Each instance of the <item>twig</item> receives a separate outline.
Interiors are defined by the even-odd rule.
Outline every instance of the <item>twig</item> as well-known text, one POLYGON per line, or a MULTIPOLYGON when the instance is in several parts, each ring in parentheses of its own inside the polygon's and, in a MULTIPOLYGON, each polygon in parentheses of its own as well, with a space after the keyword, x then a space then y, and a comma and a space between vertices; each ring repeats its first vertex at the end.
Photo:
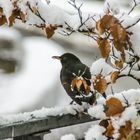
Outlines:
POLYGON ((136 22, 131 25, 128 26, 124 29, 128 29, 136 25, 140 20, 140 17, 136 22))
POLYGON ((111 92, 113 96, 114 94, 114 93, 112 85, 111 86, 111 92))
POLYGON ((135 61, 134 62, 131 66, 128 74, 130 74, 132 69, 134 66, 139 60, 139 58, 137 57, 135 57, 135 61))
POLYGON ((125 96, 122 94, 123 97, 127 106, 128 107, 129 107, 129 103, 125 96))
POLYGON ((78 7, 76 4, 75 0, 71 0, 67 2, 74 7, 78 12, 79 17, 81 25, 83 22, 82 13, 81 8, 83 5, 83 3, 80 3, 82 4, 78 7))
POLYGON ((43 24, 39 25, 35 24, 30 24, 28 25, 34 26, 38 28, 44 28, 46 26, 43 24))
POLYGON ((128 13, 129 16, 133 10, 134 10, 137 5, 136 0, 133 0, 134 4, 134 5, 128 13))
POLYGON ((29 3, 28 1, 27 4, 27 5, 32 13, 33 13, 38 17, 45 23, 46 23, 45 19, 40 15, 39 11, 34 12, 29 3))

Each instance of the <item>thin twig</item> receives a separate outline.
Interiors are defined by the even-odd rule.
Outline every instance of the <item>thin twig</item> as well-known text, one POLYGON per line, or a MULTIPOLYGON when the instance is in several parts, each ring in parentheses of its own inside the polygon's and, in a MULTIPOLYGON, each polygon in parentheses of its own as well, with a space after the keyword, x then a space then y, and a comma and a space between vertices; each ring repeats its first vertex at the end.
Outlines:
POLYGON ((134 5, 128 13, 129 16, 133 10, 134 10, 137 5, 136 0, 133 0, 134 4, 134 5))
POLYGON ((136 25, 140 20, 140 17, 136 22, 131 25, 128 26, 124 29, 128 29, 136 25))
POLYGON ((122 94, 123 97, 127 106, 128 107, 129 107, 129 103, 125 96, 122 94))
POLYGON ((39 11, 35 12, 34 12, 29 3, 28 1, 27 4, 27 5, 32 13, 33 13, 38 17, 45 23, 46 23, 45 19, 40 15, 39 11))
POLYGON ((129 73, 130 75, 132 68, 133 70, 134 65, 139 61, 139 58, 136 57, 134 62, 130 68, 128 75, 129 73))

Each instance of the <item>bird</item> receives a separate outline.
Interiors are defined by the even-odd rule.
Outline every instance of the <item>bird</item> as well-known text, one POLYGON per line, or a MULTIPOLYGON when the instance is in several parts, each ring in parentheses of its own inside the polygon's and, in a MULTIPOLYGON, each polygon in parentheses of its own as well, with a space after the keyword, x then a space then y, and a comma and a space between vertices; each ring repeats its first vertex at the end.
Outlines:
POLYGON ((60 61, 62 65, 62 68, 60 74, 60 79, 61 83, 63 86, 68 95, 72 98, 72 102, 71 103, 75 102, 80 105, 82 105, 82 102, 85 102, 91 105, 95 102, 95 96, 91 90, 91 75, 89 67, 82 63, 80 59, 78 57, 71 53, 65 53, 60 56, 53 56, 52 58, 56 59, 60 61))

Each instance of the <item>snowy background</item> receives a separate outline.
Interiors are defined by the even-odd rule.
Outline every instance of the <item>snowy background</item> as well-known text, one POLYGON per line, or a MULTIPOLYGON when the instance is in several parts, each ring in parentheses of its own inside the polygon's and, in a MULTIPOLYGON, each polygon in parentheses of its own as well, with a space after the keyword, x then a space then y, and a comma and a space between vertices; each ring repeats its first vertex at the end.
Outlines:
MULTIPOLYGON (((36 29, 19 24, 15 26, 15 29, 7 27, 0 27, 0 47, 4 47, 3 40, 8 43, 14 44, 15 49, 13 49, 11 53, 4 53, 7 55, 0 55, 3 58, 7 59, 12 58, 17 61, 17 65, 15 67, 15 71, 11 73, 5 73, 3 69, 0 70, 0 114, 10 114, 22 112, 31 111, 45 107, 51 107, 68 105, 71 100, 66 94, 60 83, 59 76, 60 71, 61 67, 60 63, 50 58, 54 55, 60 55, 66 52, 71 52, 78 56, 82 61, 84 63, 91 67, 92 63, 100 57, 99 51, 96 46, 93 40, 79 34, 74 34, 71 36, 65 37, 59 34, 60 33, 55 34, 53 38, 49 40, 44 36, 44 34, 36 29)), ((77 126, 73 126, 64 129, 54 130, 50 135, 46 135, 46 139, 54 140, 58 140, 61 136, 66 134, 70 134, 61 138, 61 140, 75 140, 74 136, 71 133, 76 135, 77 138, 83 137, 85 131, 93 124, 90 123, 85 124, 77 126), (82 126, 82 128, 79 132, 79 130, 82 126)), ((138 83, 130 78, 124 80, 123 78, 119 80, 113 87, 114 92, 118 92, 132 88, 135 89, 139 88, 138 83)), ((83 0, 84 4, 81 10, 85 11, 102 12, 103 10, 103 2, 101 1, 83 0)), ((56 0, 51 0, 51 3, 56 5, 70 12, 74 12, 73 7, 68 4, 67 0, 60 1, 56 0)), ((129 1, 125 2, 119 1, 125 11, 129 6, 129 1)), ((133 14, 137 14, 136 10, 133 14)))

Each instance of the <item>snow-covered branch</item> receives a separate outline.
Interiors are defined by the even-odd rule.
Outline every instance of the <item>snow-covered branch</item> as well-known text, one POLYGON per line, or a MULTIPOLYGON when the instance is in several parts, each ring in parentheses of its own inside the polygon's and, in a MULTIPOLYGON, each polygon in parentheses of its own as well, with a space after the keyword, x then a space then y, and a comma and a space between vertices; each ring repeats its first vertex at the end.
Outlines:
POLYGON ((89 129, 85 134, 85 139, 88 140, 96 139, 98 140, 102 139, 103 140, 108 140, 112 139, 117 140, 121 140, 124 138, 130 138, 134 137, 134 136, 139 138, 140 132, 139 133, 140 123, 140 90, 128 90, 130 91, 126 91, 113 95, 108 95, 106 100, 102 97, 98 98, 96 103, 92 106, 85 106, 71 105, 63 107, 47 108, 43 108, 43 109, 31 112, 24 113, 13 115, 0 115, 0 131, 3 132, 3 130, 7 130, 7 136, 0 132, 0 138, 6 138, 20 136, 24 135, 33 134, 43 131, 48 131, 52 129, 63 127, 68 125, 72 125, 91 121, 96 121, 96 124, 89 129), (87 113, 80 114, 85 108, 87 109, 87 113), (22 130, 26 129, 26 131, 22 131, 18 131, 19 127, 22 130), (14 133, 10 132, 14 129, 14 133), (53 124, 52 122, 53 119, 53 124))
MULTIPOLYGON (((52 3, 48 0, 44 1, 38 0, 1 0, 0 3, 0 25, 7 24, 10 26, 14 25, 15 23, 20 21, 28 25, 43 29, 46 33, 48 38, 52 37, 52 36, 57 28, 61 28, 65 31, 63 32, 68 35, 74 32, 86 32, 86 35, 93 36, 95 33, 96 24, 98 20, 108 12, 112 14, 121 15, 120 10, 115 1, 106 0, 105 5, 105 13, 98 13, 88 12, 88 13, 81 10, 81 8, 83 4, 80 4, 80 6, 78 6, 75 0, 70 0, 69 2, 75 9, 75 13, 71 14, 60 8, 56 6, 51 4, 52 3)), ((132 24, 128 26, 130 27, 133 26, 137 23, 139 22, 139 18, 136 22, 130 23, 132 24)), ((127 14, 129 15, 138 4, 137 2, 132 10, 127 14)))
POLYGON ((10 26, 11 26, 16 22, 20 22, 17 20, 19 20, 28 25, 29 25, 44 29, 46 32, 49 38, 51 37, 56 29, 56 28, 60 27, 66 29, 75 31, 80 30, 78 31, 87 30, 85 31, 90 30, 95 27, 95 22, 93 22, 93 17, 96 15, 92 13, 85 13, 81 15, 80 14, 82 13, 80 9, 80 6, 79 8, 75 6, 79 12, 74 14, 70 14, 67 12, 56 6, 52 5, 48 2, 45 3, 40 0, 3 0, 1 1, 0 2, 0 25, 6 24, 6 23, 10 26))
MULTIPOLYGON (((11 26, 20 21, 28 25, 36 27, 42 29, 46 32, 48 38, 51 38, 57 29, 61 28, 64 34, 69 35, 75 32, 79 32, 94 39, 100 51, 102 58, 101 58, 93 63, 91 69, 92 78, 91 81, 91 87, 92 92, 96 94, 99 93, 104 96, 109 84, 113 84, 117 82, 115 81, 120 78, 125 76, 129 76, 135 79, 140 85, 140 59, 139 42, 140 32, 139 34, 140 27, 137 25, 140 20, 140 14, 132 19, 131 14, 135 8, 139 4, 139 0, 134 0, 134 5, 130 11, 126 13, 121 13, 119 7, 115 4, 117 0, 106 0, 105 5, 105 12, 101 14, 100 13, 96 14, 91 12, 89 13, 84 13, 81 9, 82 4, 78 6, 75 0, 70 0, 69 3, 71 5, 75 8, 76 14, 71 14, 63 10, 56 6, 52 5, 48 1, 44 2, 40 0, 0 0, 0 25, 7 24, 11 26)), ((140 135, 139 128, 139 124, 137 127, 136 123, 140 121, 139 114, 140 110, 139 106, 140 102, 140 90, 131 90, 131 91, 120 93, 116 95, 108 96, 105 100, 101 97, 92 105, 94 106, 88 108, 88 114, 93 117, 100 119, 99 123, 91 128, 87 133, 85 139, 89 140, 93 139, 100 140, 100 139, 105 140, 109 139, 122 140, 124 137, 129 139, 133 136, 137 136, 136 134, 140 135), (95 131, 99 131, 97 135, 91 134, 95 131), (130 129, 128 132, 126 128, 130 129)), ((40 113, 42 117, 52 115, 57 115, 70 113, 74 115, 78 112, 84 111, 82 107, 69 106, 64 108, 54 109, 43 109, 43 114, 39 111, 26 114, 11 116, 4 117, 0 115, 0 122, 3 124, 7 124, 11 122, 20 121, 24 121, 26 115, 27 120, 38 117, 40 117, 40 113)))

